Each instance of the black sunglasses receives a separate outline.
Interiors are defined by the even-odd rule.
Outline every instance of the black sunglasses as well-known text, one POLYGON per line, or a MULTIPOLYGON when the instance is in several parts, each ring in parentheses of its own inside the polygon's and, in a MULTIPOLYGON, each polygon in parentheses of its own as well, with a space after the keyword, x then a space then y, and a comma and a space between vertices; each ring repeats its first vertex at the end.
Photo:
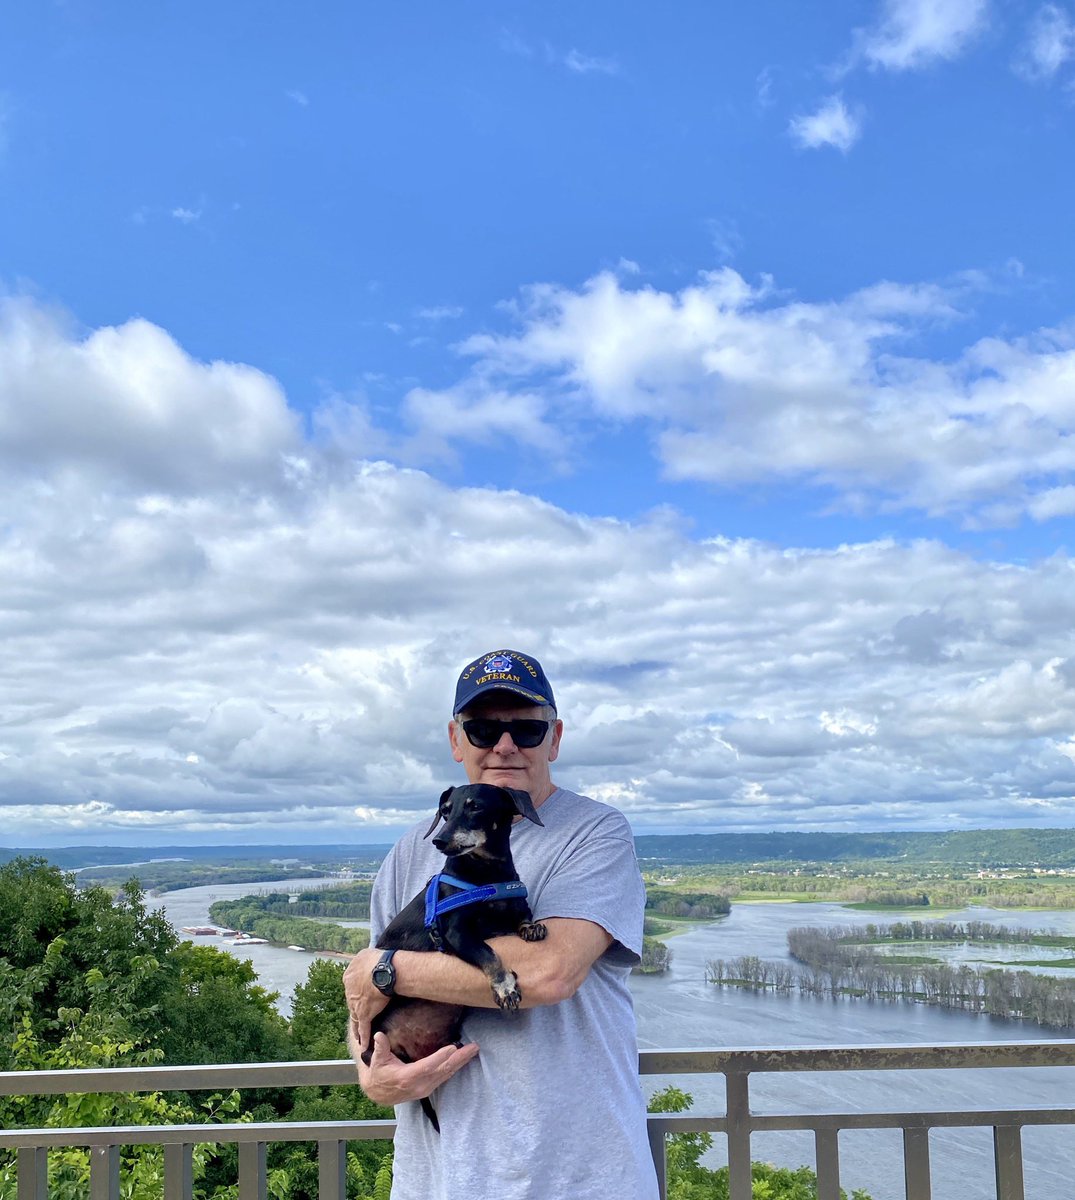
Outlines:
POLYGON ((534 748, 541 744, 550 729, 550 722, 533 719, 519 719, 504 721, 487 718, 475 718, 463 721, 462 726, 468 740, 474 747, 486 749, 496 746, 504 733, 508 733, 517 748, 534 748))

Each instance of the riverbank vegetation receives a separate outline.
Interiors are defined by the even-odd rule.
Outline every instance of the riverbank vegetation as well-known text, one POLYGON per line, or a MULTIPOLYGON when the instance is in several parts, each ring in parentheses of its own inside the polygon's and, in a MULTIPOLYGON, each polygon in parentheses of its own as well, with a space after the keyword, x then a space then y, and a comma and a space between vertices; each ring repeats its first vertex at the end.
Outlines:
POLYGON ((681 920, 708 921, 729 913, 731 905, 727 894, 722 892, 692 891, 662 887, 647 882, 645 908, 647 915, 671 917, 681 920))
POLYGON ((893 955, 880 953, 876 947, 884 943, 939 948, 968 942, 1037 945, 1066 950, 1075 948, 1075 939, 1048 932, 1011 930, 981 922, 962 924, 911 921, 889 926, 819 928, 801 927, 788 932, 789 951, 796 964, 767 961, 755 956, 710 960, 706 965, 706 981, 714 984, 808 994, 915 1002, 1012 1019, 1032 1020, 1049 1028, 1075 1028, 1075 980, 1044 975, 1027 970, 1008 971, 995 966, 948 963, 928 954, 893 955))
POLYGON ((675 881, 667 889, 691 894, 709 893, 740 902, 775 901, 834 902, 866 909, 957 909, 972 905, 999 908, 1075 909, 1075 875, 1047 875, 1037 868, 980 873, 944 868, 883 868, 827 863, 800 863, 796 864, 759 864, 746 870, 715 864, 683 866, 675 874, 675 881))
POLYGON ((369 946, 369 930, 362 928, 351 928, 298 916, 287 915, 295 906, 289 904, 287 894, 269 893, 262 896, 250 896, 234 901, 217 901, 209 907, 210 918, 215 924, 243 931, 282 945, 301 945, 304 949, 353 954, 369 946))

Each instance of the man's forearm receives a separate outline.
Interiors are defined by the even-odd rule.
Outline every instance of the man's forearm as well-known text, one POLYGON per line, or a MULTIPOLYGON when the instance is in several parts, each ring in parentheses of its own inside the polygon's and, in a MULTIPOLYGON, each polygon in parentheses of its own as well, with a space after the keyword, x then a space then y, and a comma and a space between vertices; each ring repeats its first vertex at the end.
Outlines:
MULTIPOLYGON (((452 955, 443 953, 398 951, 392 960, 396 970, 395 991, 400 995, 480 1008, 497 1008, 496 1002, 488 979, 481 970, 452 955)), ((545 994, 539 981, 543 975, 538 954, 515 954, 516 950, 531 951, 544 948, 525 943, 515 938, 508 937, 489 941, 507 968, 519 976, 523 1008, 550 1002, 541 998, 545 994)))
MULTIPOLYGON (((583 982, 593 963, 608 947, 612 939, 604 930, 588 921, 557 918, 544 921, 548 932, 545 941, 527 942, 513 935, 491 939, 489 943, 500 957, 506 968, 516 974, 524 1008, 557 1003, 571 996, 583 982)), ((489 981, 481 970, 451 955, 434 952, 412 952, 398 951, 393 960, 396 970, 396 991, 402 995, 479 1008, 496 1008, 496 1003, 489 981)))

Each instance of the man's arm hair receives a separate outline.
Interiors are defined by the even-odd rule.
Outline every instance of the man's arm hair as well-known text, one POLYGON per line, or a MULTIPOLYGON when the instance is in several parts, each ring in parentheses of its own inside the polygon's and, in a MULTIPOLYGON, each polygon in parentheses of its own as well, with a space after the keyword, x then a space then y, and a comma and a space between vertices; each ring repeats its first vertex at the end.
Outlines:
MULTIPOLYGON (((547 937, 541 942, 526 942, 515 936, 498 937, 489 941, 507 968, 518 976, 523 1008, 555 1004, 574 995, 587 976, 594 962, 607 950, 614 939, 602 926, 590 921, 572 918, 549 918, 542 922, 547 928, 547 937)), ((396 970, 396 992, 401 995, 481 1008, 497 1008, 488 980, 480 970, 451 955, 438 953, 398 951, 392 960, 396 970)))

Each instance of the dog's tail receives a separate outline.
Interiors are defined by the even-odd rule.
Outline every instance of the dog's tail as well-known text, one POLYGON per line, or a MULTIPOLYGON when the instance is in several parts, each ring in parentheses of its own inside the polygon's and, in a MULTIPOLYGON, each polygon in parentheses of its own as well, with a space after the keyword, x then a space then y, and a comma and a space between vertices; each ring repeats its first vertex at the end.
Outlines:
POLYGON ((422 1099, 420 1103, 423 1111, 437 1133, 440 1133, 439 1119, 431 1101, 428 1097, 422 1099))

